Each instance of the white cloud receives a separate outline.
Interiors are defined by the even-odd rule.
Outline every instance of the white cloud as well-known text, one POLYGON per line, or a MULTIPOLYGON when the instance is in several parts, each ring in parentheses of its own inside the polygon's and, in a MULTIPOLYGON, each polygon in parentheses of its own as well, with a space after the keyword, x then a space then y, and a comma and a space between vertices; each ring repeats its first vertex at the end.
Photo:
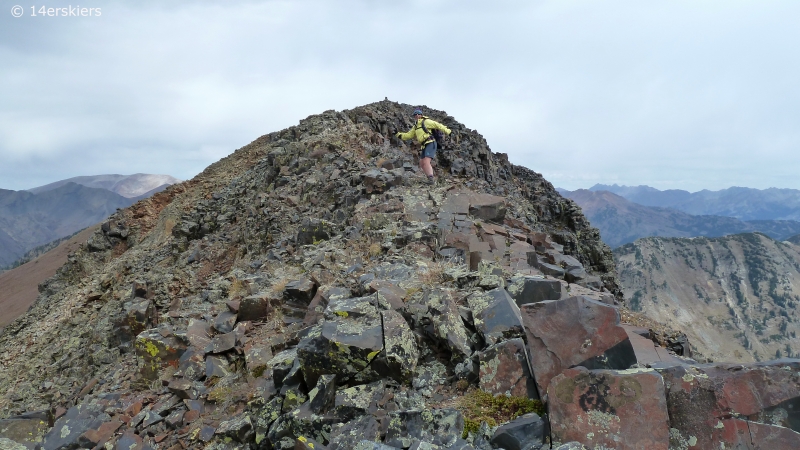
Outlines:
POLYGON ((512 161, 542 173, 554 184, 573 189, 598 183, 649 184, 660 188, 717 189, 735 185, 800 188, 796 175, 800 89, 797 85, 800 65, 793 56, 798 38, 795 22, 800 5, 791 1, 776 2, 505 1, 292 1, 256 2, 107 2, 100 18, 14 18, 0 14, 0 187, 21 189, 76 175, 104 173, 165 172, 184 179, 258 136, 290 126, 306 116, 330 109, 342 109, 388 98, 442 109, 485 136, 493 150, 508 153, 512 161))

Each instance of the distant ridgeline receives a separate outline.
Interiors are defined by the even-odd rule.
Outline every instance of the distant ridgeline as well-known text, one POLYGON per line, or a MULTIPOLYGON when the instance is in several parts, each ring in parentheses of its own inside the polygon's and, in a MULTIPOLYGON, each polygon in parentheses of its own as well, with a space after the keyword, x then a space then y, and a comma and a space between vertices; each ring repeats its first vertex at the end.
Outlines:
POLYGON ((55 240, 37 247, 29 251, 20 257, 18 260, 11 264, 4 267, 0 267, 0 272, 10 270, 20 266, 34 259, 55 248, 60 244, 70 239, 84 230, 82 229, 70 235, 55 240))
POLYGON ((136 174, 131 176, 109 175, 78 177, 53 183, 26 191, 0 190, 0 267, 8 268, 13 266, 31 250, 73 234, 82 229, 100 222, 118 209, 123 208, 164 189, 177 180, 169 176, 159 175, 136 174))
POLYGON ((716 238, 644 238, 614 249, 619 278, 630 307, 657 321, 685 331, 697 353, 706 358, 725 361, 758 361, 781 357, 798 357, 800 353, 800 311, 800 247, 790 243, 776 241, 760 233, 747 233, 716 238))
MULTIPOLYGON (((656 201, 649 197, 641 195, 624 198, 619 194, 603 190, 584 190, 570 191, 560 190, 561 194, 573 200, 578 204, 593 226, 598 228, 604 241, 613 248, 648 236, 677 237, 692 237, 696 236, 715 237, 747 232, 760 232, 780 241, 800 233, 800 222, 795 220, 773 219, 750 219, 753 215, 745 215, 748 219, 743 220, 730 215, 744 209, 729 203, 726 207, 706 208, 717 210, 716 215, 696 215, 677 209, 673 206, 667 207, 643 205, 635 202, 633 198, 651 203, 678 205, 677 201, 656 201)), ((694 210, 703 209, 698 206, 702 199, 695 199, 692 205, 694 210)), ((777 216, 777 209, 772 209, 766 216, 777 216)), ((796 216, 784 208, 784 212, 790 217, 796 216)), ((628 190, 616 189, 620 192, 628 194, 628 190)), ((669 192, 656 191, 666 196, 669 192)))

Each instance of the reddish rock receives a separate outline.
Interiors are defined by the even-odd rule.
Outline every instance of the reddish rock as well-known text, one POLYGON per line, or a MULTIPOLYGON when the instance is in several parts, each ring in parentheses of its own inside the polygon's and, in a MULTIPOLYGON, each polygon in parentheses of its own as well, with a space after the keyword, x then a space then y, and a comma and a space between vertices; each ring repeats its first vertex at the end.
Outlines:
POLYGON ((623 371, 601 370, 590 371, 581 367, 568 369, 554 378, 548 387, 549 409, 552 439, 561 442, 578 441, 590 449, 637 450, 665 450, 669 448, 670 426, 666 400, 664 394, 664 381, 659 373, 651 369, 635 369, 623 371))
POLYGON ((528 398, 537 396, 533 379, 530 375, 523 339, 512 339, 490 347, 480 354, 480 389, 493 394, 502 394, 528 398))
MULTIPOLYGON (((658 369, 665 381, 667 399, 673 431, 671 437, 675 445, 685 442, 689 444, 689 448, 719 448, 724 444, 726 448, 734 448, 742 442, 747 442, 746 436, 755 433, 776 443, 774 446, 749 447, 745 446, 740 448, 762 448, 767 449, 800 448, 800 408, 800 360, 780 360, 762 364, 745 365, 735 364, 701 365, 696 367, 680 366, 658 369), (794 446, 782 447, 777 443, 787 441, 794 441, 794 446), (749 422, 739 423, 746 418, 749 422)), ((751 440, 759 445, 760 441, 751 440)))
POLYGON ((189 319, 189 323, 186 334, 191 346, 201 349, 205 348, 210 343, 211 329, 210 325, 205 320, 189 319))
POLYGON ((627 334, 619 325, 619 315, 616 309, 586 297, 571 297, 564 300, 539 302, 523 305, 521 311, 524 326, 528 339, 530 365, 538 387, 540 394, 546 391, 551 379, 567 368, 582 366, 588 369, 627 369, 636 362, 635 355, 627 334))
POLYGON ((506 213, 506 209, 505 198, 488 194, 478 193, 471 193, 469 196, 469 214, 480 219, 493 222, 502 222, 506 213))
POLYGON ((300 302, 306 305, 308 305, 314 297, 318 286, 311 280, 307 278, 304 278, 287 283, 285 289, 286 294, 293 300, 300 302))
POLYGON ((377 293, 379 302, 381 303, 381 307, 388 309, 399 310, 405 306, 404 299, 406 296, 406 290, 401 288, 395 284, 384 280, 374 280, 368 284, 369 293, 377 293))

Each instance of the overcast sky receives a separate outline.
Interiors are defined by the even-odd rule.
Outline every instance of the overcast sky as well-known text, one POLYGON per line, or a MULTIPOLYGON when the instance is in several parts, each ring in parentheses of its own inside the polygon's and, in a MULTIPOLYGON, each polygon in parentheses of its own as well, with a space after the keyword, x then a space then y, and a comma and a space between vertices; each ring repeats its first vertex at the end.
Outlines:
MULTIPOLYGON (((596 183, 645 184, 662 189, 715 190, 732 186, 800 188, 800 26, 800 1, 755 1, 602 1, 328 0, 181 2, 84 0, 79 6, 101 8, 100 17, 31 17, 42 3, 0 0, 0 189, 26 189, 78 175, 157 173, 188 179, 219 159, 264 134, 296 124, 300 119, 330 109, 342 110, 384 99, 439 108, 485 136, 493 151, 508 153, 511 161, 541 173, 556 186, 569 189, 588 188, 596 183), (14 5, 22 6, 23 17, 12 16, 14 5)), ((47 7, 69 6, 69 2, 52 2, 47 7)))

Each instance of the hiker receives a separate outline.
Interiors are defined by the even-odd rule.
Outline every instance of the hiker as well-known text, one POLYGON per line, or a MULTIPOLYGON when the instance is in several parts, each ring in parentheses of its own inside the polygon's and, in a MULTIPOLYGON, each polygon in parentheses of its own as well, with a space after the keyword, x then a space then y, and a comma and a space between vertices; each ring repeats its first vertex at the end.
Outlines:
POLYGON ((413 113, 415 124, 408 132, 404 133, 398 132, 395 136, 402 140, 408 140, 415 139, 421 146, 419 166, 428 179, 428 184, 434 184, 434 172, 430 162, 434 158, 438 147, 437 142, 431 130, 440 130, 450 136, 451 130, 445 126, 423 115, 421 109, 416 109, 413 113))

